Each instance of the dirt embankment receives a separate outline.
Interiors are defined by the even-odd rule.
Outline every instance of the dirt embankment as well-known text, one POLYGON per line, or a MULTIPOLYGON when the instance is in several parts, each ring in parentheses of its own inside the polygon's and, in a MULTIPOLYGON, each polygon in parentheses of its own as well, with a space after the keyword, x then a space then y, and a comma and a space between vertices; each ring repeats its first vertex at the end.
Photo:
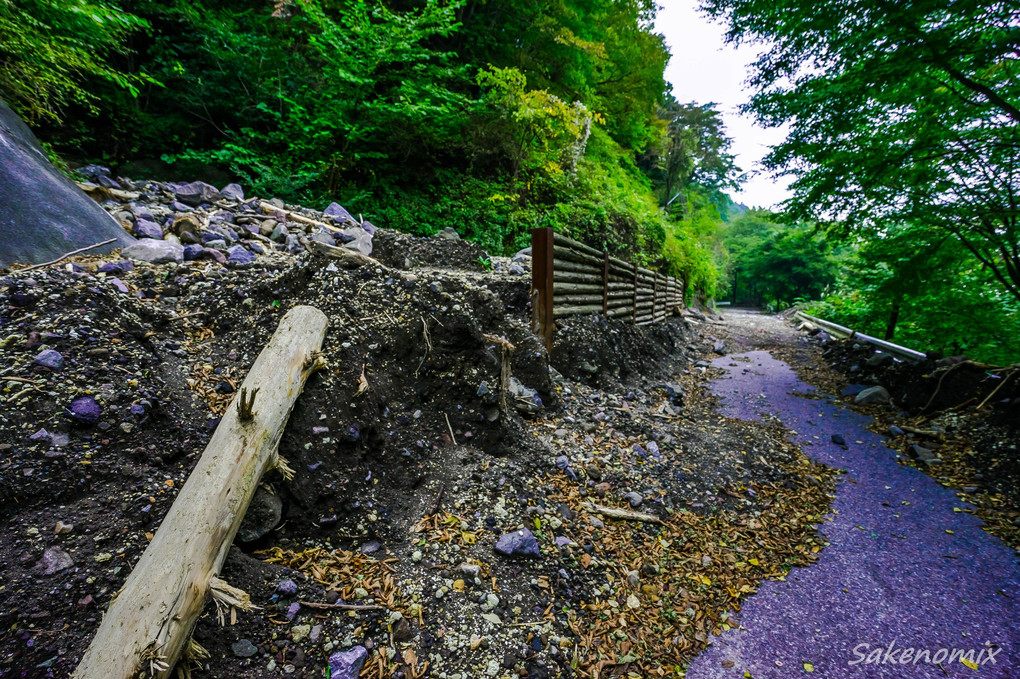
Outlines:
POLYGON ((0 673, 7 677, 65 677, 74 669, 110 600, 152 537, 247 370, 287 309, 298 303, 319 307, 331 321, 323 352, 328 368, 311 378, 292 415, 279 450, 297 474, 289 483, 274 473, 266 477, 223 571, 225 580, 248 591, 260 609, 222 627, 210 602, 194 637, 210 656, 188 660, 199 676, 229 677, 348 676, 361 657, 374 677, 572 676, 594 671, 644 675, 685 663, 764 577, 779 577, 821 547, 813 526, 827 506, 831 475, 788 446, 779 428, 757 430, 718 418, 704 386, 709 374, 695 363, 713 344, 681 317, 650 329, 585 317, 562 324, 551 358, 529 330, 528 281, 506 261, 481 256, 462 240, 413 239, 381 231, 375 233, 377 264, 335 260, 280 247, 226 261, 209 253, 196 261, 128 266, 115 257, 91 258, 0 278, 0 509, 6 537, 0 543, 0 673), (662 523, 612 520, 590 503, 654 514, 662 523), (501 408, 500 374, 507 359, 515 379, 501 408), (384 610, 347 611, 322 608, 335 602, 384 606, 384 610))

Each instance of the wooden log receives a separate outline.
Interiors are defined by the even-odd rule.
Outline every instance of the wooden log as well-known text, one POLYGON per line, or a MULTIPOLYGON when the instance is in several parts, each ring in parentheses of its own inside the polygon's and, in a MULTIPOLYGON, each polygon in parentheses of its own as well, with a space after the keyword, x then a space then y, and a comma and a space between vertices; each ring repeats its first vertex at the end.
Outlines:
POLYGON ((313 307, 299 306, 286 313, 272 339, 259 355, 196 465, 152 540, 107 611, 97 633, 73 675, 77 679, 131 679, 143 671, 166 677, 180 656, 202 610, 262 475, 272 467, 287 468, 276 451, 291 410, 309 375, 320 366, 318 356, 328 323, 326 315, 313 307))
POLYGON ((373 258, 346 248, 333 246, 309 239, 306 240, 305 247, 309 252, 347 261, 359 264, 369 264, 382 266, 382 263, 373 258))
POLYGON ((554 233, 554 242, 557 247, 561 247, 579 252, 596 258, 602 260, 603 252, 559 233, 554 233))
POLYGON ((575 294, 580 293, 586 293, 601 294, 602 285, 590 284, 564 283, 558 283, 555 288, 556 292, 573 293, 575 294))
MULTIPOLYGON (((279 212, 285 214, 289 220, 297 223, 319 227, 334 232, 341 232, 344 230, 331 224, 312 219, 298 213, 277 207, 266 201, 260 201, 259 205, 262 210, 267 213, 279 212)), ((351 223, 350 226, 359 226, 355 223, 351 223)))
POLYGON ((593 513, 597 513, 610 518, 635 521, 657 523, 662 523, 661 519, 657 516, 650 514, 630 510, 608 507, 591 503, 584 503, 583 508, 587 511, 593 513))
POLYGON ((599 285, 601 290, 601 276, 593 274, 589 275, 585 274, 569 272, 563 272, 553 269, 553 280, 557 283, 562 282, 585 283, 599 285))
POLYGON ((629 305, 625 305, 618 307, 609 309, 607 316, 611 318, 624 317, 628 317, 632 315, 633 311, 629 305))
POLYGON ((554 261, 554 270, 558 271, 573 272, 592 275, 601 275, 601 268, 594 265, 583 264, 559 258, 559 252, 557 252, 554 261))
POLYGON ((596 314, 602 312, 602 306, 600 302, 597 304, 575 306, 558 306, 554 307, 554 317, 558 318, 563 317, 567 317, 577 315, 596 314))
POLYGON ((586 295, 582 294, 574 295, 560 295, 554 295, 554 301, 556 305, 565 304, 565 305, 578 304, 582 305, 595 304, 602 304, 603 299, 601 294, 594 294, 586 295))
POLYGON ((584 265, 589 265, 593 267, 601 265, 601 257, 596 257, 590 254, 580 252, 565 246, 557 245, 555 249, 555 256, 556 260, 567 260, 584 265))

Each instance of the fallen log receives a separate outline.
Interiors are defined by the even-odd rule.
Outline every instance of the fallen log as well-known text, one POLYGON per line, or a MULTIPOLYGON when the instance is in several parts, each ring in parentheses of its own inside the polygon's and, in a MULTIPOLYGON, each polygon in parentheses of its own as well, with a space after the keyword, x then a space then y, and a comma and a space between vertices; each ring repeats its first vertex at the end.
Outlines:
POLYGON ((650 514, 629 510, 607 507, 591 503, 585 503, 583 508, 592 513, 597 513, 610 518, 655 523, 662 523, 661 519, 657 516, 650 514))
POLYGON ((381 262, 369 256, 345 248, 333 246, 313 240, 308 240, 305 244, 305 249, 314 254, 319 254, 337 259, 345 260, 359 264, 364 264, 381 265, 381 262))
POLYGON ((263 474, 273 467, 291 473, 276 451, 289 415, 310 374, 320 367, 318 355, 328 323, 326 316, 314 307, 299 306, 286 313, 272 339, 259 355, 201 457, 149 545, 109 607, 97 633, 73 675, 78 679, 131 679, 144 670, 158 677, 166 677, 179 659, 210 593, 226 607, 244 607, 246 596, 216 578, 254 492, 263 474))

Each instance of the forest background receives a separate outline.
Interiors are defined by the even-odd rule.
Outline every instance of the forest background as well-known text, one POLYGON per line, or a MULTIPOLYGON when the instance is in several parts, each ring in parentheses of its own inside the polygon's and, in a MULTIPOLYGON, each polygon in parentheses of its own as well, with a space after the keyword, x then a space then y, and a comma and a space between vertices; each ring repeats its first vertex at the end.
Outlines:
POLYGON ((527 247, 531 229, 544 226, 687 280, 691 301, 725 300, 775 309, 806 303, 812 313, 922 349, 1003 362, 1020 358, 1020 226, 1017 222, 1020 161, 1020 28, 1015 4, 989 1, 703 0, 703 12, 729 26, 731 41, 758 44, 762 55, 748 74, 748 112, 765 125, 789 125, 790 135, 765 160, 765 170, 793 175, 792 196, 778 210, 748 209, 729 198, 742 181, 720 113, 712 102, 690 102, 664 80, 668 48, 654 28, 656 4, 647 0, 0 0, 0 97, 26 120, 65 168, 96 162, 129 177, 243 183, 246 191, 320 208, 333 200, 383 226, 426 236, 449 226, 497 255, 527 247))

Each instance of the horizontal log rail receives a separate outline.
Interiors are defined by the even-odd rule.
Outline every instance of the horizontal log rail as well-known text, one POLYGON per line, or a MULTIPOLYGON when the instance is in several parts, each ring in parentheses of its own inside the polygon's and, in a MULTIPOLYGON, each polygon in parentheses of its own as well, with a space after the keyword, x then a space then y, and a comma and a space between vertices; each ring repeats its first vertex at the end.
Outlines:
POLYGON ((686 287, 684 281, 644 268, 572 239, 549 228, 532 230, 532 329, 543 338, 547 350, 551 351, 556 320, 577 315, 599 314, 637 325, 648 325, 661 322, 682 308, 686 287))

